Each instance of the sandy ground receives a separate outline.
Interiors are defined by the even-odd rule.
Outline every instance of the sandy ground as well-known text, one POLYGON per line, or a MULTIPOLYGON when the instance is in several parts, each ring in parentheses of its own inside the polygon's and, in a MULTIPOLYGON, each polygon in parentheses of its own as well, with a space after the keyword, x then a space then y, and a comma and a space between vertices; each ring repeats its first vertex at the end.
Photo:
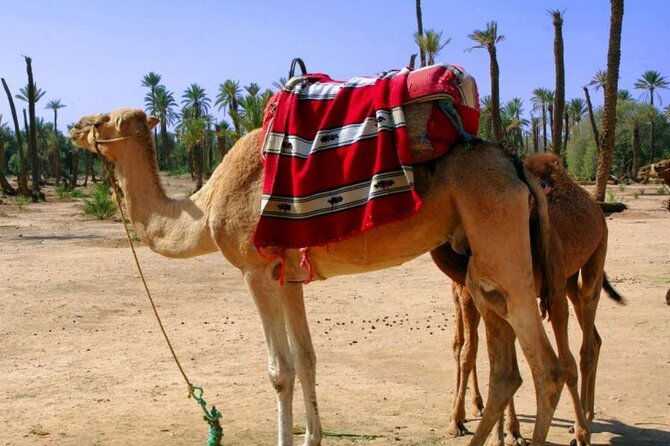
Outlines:
MULTIPOLYGON (((160 334, 137 273, 120 223, 94 221, 83 214, 81 200, 59 201, 52 196, 48 203, 30 204, 21 210, 12 199, 4 198, 0 208, 0 445, 205 445, 207 427, 198 404, 186 397, 186 387, 160 334)), ((449 282, 425 255, 401 267, 311 284, 306 289, 306 304, 318 359, 317 376, 322 421, 326 430, 377 437, 325 437, 324 445, 466 445, 470 437, 453 438, 445 433, 453 390, 454 362, 450 350, 454 322, 449 282)), ((664 300, 670 284, 670 214, 661 207, 668 197, 655 195, 660 187, 648 185, 611 189, 631 210, 609 218, 610 246, 606 270, 629 304, 619 307, 603 295, 596 323, 604 341, 599 367, 593 445, 670 445, 670 308, 664 300)), ((259 320, 238 272, 216 254, 189 260, 168 260, 140 246, 139 256, 169 334, 190 379, 205 387, 205 399, 222 410, 226 445, 270 445, 275 443, 275 396, 267 378, 265 348, 259 320)), ((524 362, 522 371, 525 381, 516 396, 524 436, 532 433, 535 405, 529 370, 524 362)), ((549 435, 549 444, 568 444, 572 412, 565 390, 549 435)), ((479 353, 482 390, 486 393, 488 365, 483 342, 479 353)), ((192 187, 189 181, 167 178, 169 192, 178 194, 192 187)), ((302 401, 297 385, 294 411, 296 424, 304 424, 302 401)), ((574 353, 579 352, 580 333, 573 317, 570 328, 574 353)), ((467 422, 468 429, 475 430, 477 419, 467 422)))

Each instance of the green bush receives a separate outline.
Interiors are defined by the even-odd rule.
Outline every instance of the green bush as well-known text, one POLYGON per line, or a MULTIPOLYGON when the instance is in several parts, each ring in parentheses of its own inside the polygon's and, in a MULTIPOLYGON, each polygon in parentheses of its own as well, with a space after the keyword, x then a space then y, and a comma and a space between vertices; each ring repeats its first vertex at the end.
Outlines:
POLYGON ((14 201, 20 211, 22 211, 25 206, 29 203, 30 203, 32 198, 21 195, 19 195, 14 198, 14 201))
POLYGON ((113 201, 107 187, 103 184, 96 184, 93 192, 93 196, 84 200, 84 210, 85 214, 93 216, 100 220, 110 219, 116 213, 116 206, 113 201))

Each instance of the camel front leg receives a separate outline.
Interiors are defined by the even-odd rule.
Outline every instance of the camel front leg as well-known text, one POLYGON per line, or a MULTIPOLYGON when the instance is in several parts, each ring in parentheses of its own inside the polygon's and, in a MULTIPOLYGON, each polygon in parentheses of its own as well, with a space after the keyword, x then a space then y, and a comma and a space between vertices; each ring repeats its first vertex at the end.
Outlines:
POLYGON ((461 361, 461 354, 464 342, 464 322, 463 318, 461 297, 464 287, 452 282, 452 294, 455 310, 455 323, 452 350, 456 366, 455 377, 455 391, 452 406, 452 410, 450 424, 447 431, 450 435, 459 436, 467 434, 468 432, 464 425, 465 419, 465 413, 464 402, 467 383, 467 375, 463 376, 461 361))
POLYGON ((248 288, 253 298, 260 316, 265 336, 268 359, 268 367, 270 380, 277 394, 278 440, 278 446, 293 446, 293 428, 292 405, 295 376, 294 363, 288 341, 280 290, 280 285, 264 270, 244 271, 244 277, 248 288))
POLYGON ((313 347, 305 310, 302 283, 288 283, 281 287, 281 294, 288 333, 295 369, 302 388, 306 415, 306 429, 304 446, 317 446, 321 444, 322 433, 316 393, 316 357, 313 347))

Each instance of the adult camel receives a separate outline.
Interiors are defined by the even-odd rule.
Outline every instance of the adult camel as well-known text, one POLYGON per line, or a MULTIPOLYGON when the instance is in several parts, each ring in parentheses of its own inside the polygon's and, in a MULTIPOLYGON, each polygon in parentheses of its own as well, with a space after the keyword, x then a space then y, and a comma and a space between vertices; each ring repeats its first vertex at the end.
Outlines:
MULTIPOLYGON (((549 153, 543 153, 526 158, 525 165, 548 189, 548 210, 551 223, 552 247, 557 268, 563 270, 567 287, 556 287, 553 302, 551 321, 556 337, 560 360, 566 373, 566 382, 572 398, 575 411, 575 431, 577 444, 589 444, 589 435, 587 423, 593 419, 595 380, 599 352, 602 342, 595 327, 595 317, 601 286, 606 290, 608 295, 620 303, 623 299, 609 283, 604 273, 604 266, 608 235, 606 221, 598 203, 565 172, 557 155, 549 153), (577 389, 577 372, 575 363, 568 346, 567 331, 568 317, 565 290, 573 305, 583 333, 580 362, 582 378, 581 399, 577 389), (581 271, 582 282, 578 287, 578 277, 581 271), (561 253, 562 260, 555 258, 561 253)), ((459 435, 465 433, 465 396, 469 375, 473 377, 473 403, 475 414, 481 413, 483 406, 476 375, 477 329, 480 317, 468 290, 463 286, 467 257, 459 255, 448 244, 431 252, 438 267, 453 279, 452 292, 456 313, 456 324, 454 332, 453 352, 457 363, 456 388, 449 430, 450 434, 459 435)), ((505 429, 507 435, 520 440, 519 425, 512 401, 509 406, 505 429)))
MULTIPOLYGON (((493 365, 486 409, 471 444, 482 445, 521 381, 516 358, 514 342, 517 337, 531 368, 537 397, 537 419, 531 444, 543 445, 564 381, 560 366, 542 326, 537 309, 529 232, 530 199, 534 199, 539 209, 540 230, 536 232, 538 245, 548 249, 548 218, 545 199, 537 183, 526 181, 523 166, 516 165, 500 148, 483 142, 471 148, 455 146, 449 154, 425 166, 414 166, 415 186, 424 203, 419 211, 404 219, 371 229, 363 234, 308 250, 314 280, 396 266, 448 242, 461 243, 467 238, 472 254, 465 280, 484 318, 493 365)), ((112 112, 84 117, 68 133, 75 145, 99 153, 114 164, 131 219, 138 236, 149 248, 167 257, 184 258, 220 251, 242 274, 257 307, 266 337, 270 380, 278 396, 278 445, 293 445, 292 403, 295 375, 300 379, 306 410, 305 446, 320 445, 322 434, 315 387, 316 361, 304 308, 303 285, 310 273, 302 267, 300 250, 286 250, 283 256, 262 254, 252 245, 252 237, 260 215, 262 168, 259 129, 239 139, 202 189, 189 197, 178 200, 168 198, 160 182, 150 130, 159 122, 138 109, 119 109, 112 112)), ((552 268, 547 250, 540 254, 545 269, 552 268)))

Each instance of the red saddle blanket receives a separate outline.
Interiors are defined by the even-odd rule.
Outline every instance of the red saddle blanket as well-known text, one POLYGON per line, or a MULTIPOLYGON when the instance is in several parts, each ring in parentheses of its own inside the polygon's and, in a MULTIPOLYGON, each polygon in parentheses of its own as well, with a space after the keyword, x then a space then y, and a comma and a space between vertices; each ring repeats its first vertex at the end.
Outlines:
MULTIPOLYGON (((421 200, 413 188, 412 154, 403 105, 413 101, 449 99, 458 112, 469 107, 465 128, 476 134, 478 123, 478 101, 475 88, 474 100, 463 93, 461 84, 467 75, 459 68, 445 64, 412 71, 406 68, 382 73, 375 77, 359 77, 346 81, 334 81, 324 74, 310 74, 292 78, 285 87, 271 98, 265 110, 262 146, 264 170, 260 220, 255 231, 253 242, 256 247, 302 248, 322 245, 350 237, 382 224, 409 216, 421 208, 421 200)), ((443 153, 459 136, 452 126, 454 119, 433 113, 438 122, 429 123, 428 128, 449 127, 432 145, 443 153)))

